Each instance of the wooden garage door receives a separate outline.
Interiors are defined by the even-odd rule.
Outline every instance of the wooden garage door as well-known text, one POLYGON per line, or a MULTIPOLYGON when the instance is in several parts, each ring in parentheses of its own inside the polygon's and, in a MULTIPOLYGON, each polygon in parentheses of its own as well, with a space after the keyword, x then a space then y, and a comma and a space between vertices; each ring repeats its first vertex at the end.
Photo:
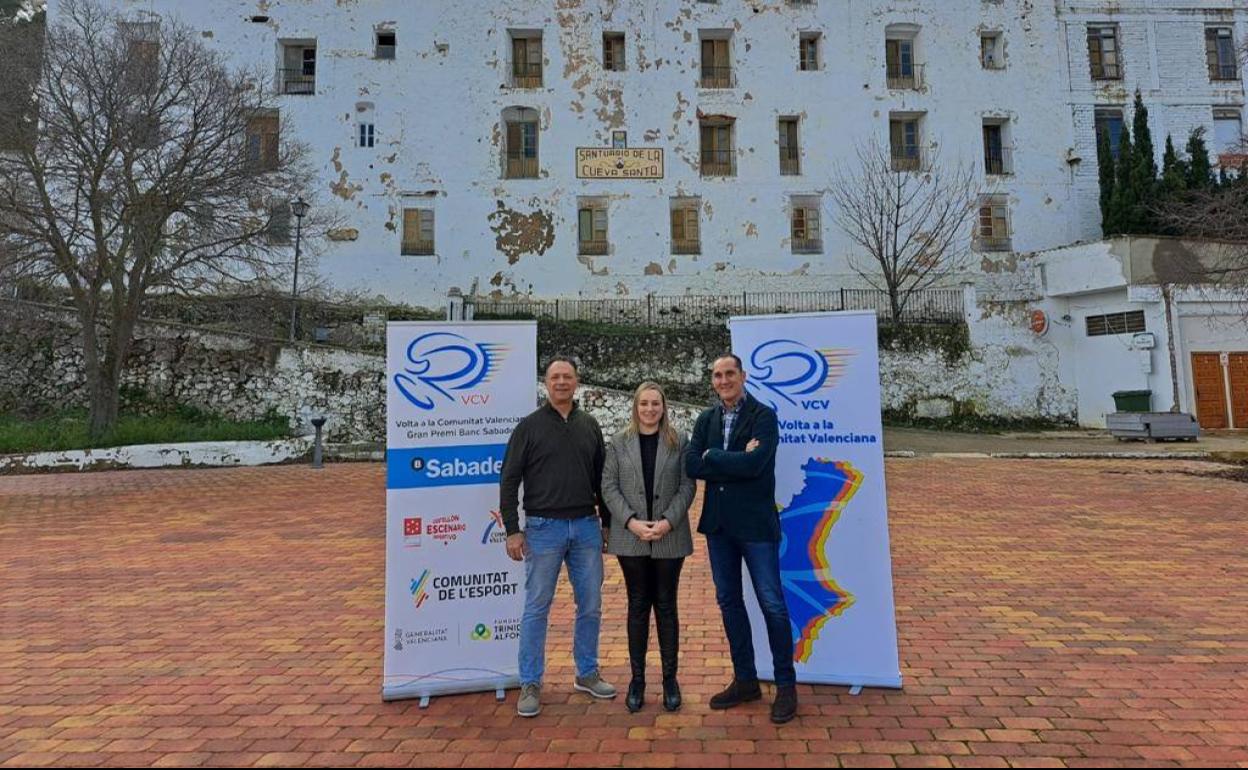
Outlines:
POLYGON ((1248 429, 1248 353, 1240 352, 1229 354, 1229 362, 1228 371, 1231 393, 1232 422, 1235 428, 1248 429))
POLYGON ((1228 427, 1225 391, 1225 382, 1219 354, 1215 353, 1193 353, 1192 357, 1194 386, 1195 384, 1197 417, 1201 427, 1207 429, 1222 429, 1228 427))

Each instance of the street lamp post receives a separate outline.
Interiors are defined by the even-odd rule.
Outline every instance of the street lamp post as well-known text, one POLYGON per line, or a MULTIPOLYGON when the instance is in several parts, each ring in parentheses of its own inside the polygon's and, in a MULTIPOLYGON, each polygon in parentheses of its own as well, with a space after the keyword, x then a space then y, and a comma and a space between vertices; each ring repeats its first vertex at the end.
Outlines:
POLYGON ((294 270, 291 297, 291 315, 289 333, 289 339, 292 344, 295 340, 298 308, 297 301, 299 261, 301 252, 301 226, 303 217, 309 212, 309 204, 300 197, 290 204, 292 213, 296 219, 296 233, 294 270))

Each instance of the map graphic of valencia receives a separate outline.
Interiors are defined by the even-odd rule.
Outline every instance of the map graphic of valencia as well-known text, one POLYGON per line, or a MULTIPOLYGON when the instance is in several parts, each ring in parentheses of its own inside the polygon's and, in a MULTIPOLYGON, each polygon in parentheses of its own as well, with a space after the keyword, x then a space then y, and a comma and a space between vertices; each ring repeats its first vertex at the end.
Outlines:
POLYGON ((783 589, 793 628, 796 662, 808 662, 820 630, 829 619, 839 616, 854 603, 854 597, 835 582, 826 555, 826 543, 845 506, 858 491, 864 476, 847 461, 812 458, 803 466, 804 484, 802 489, 780 513, 783 534, 779 564, 783 589))

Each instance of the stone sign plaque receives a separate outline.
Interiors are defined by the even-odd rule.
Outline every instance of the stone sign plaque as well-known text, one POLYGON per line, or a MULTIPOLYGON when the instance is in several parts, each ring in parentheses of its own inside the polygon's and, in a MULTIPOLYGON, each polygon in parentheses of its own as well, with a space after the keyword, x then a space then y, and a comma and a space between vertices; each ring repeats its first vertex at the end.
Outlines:
POLYGON ((664 175, 664 158, 662 148, 576 148, 577 177, 583 179, 661 179, 664 175))

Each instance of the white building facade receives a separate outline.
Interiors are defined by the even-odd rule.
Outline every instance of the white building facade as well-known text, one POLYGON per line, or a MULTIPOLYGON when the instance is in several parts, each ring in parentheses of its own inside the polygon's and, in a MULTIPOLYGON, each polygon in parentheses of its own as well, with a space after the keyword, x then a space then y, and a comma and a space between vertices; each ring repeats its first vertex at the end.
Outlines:
POLYGON ((1149 391, 1154 411, 1178 410, 1195 415, 1203 429, 1248 429, 1248 309, 1242 295, 1211 286, 1169 285, 1169 303, 1163 294, 1163 276, 1176 265, 1199 263, 1210 265, 1232 253, 1238 265, 1243 247, 1166 238, 1124 237, 1037 253, 1029 261, 1039 298, 1030 304, 1045 320, 1037 330, 1038 339, 1055 346, 1059 380, 1077 394, 1076 420, 1083 426, 1105 427, 1107 415, 1116 411, 1114 392, 1149 391))
POLYGON ((849 265, 856 248, 833 225, 828 190, 836 163, 852 164, 857 144, 874 140, 890 148, 896 164, 921 168, 928 158, 973 165, 983 201, 963 279, 994 271, 1017 255, 1100 238, 1095 131, 1114 131, 1114 109, 1129 123, 1131 96, 1138 87, 1150 109, 1159 154, 1167 132, 1181 146, 1192 128, 1204 125, 1212 139, 1243 131, 1244 67, 1218 58, 1248 40, 1248 0, 1087 0, 651 0, 646 2, 494 0, 110 0, 136 22, 176 15, 237 66, 258 70, 277 94, 279 126, 308 145, 321 173, 316 206, 335 206, 345 224, 319 251, 317 270, 331 287, 435 306, 453 291, 501 297, 609 296, 826 289, 863 285, 849 265), (627 148, 636 156, 577 164, 578 148, 627 148), (615 166, 633 176, 597 178, 615 166))

